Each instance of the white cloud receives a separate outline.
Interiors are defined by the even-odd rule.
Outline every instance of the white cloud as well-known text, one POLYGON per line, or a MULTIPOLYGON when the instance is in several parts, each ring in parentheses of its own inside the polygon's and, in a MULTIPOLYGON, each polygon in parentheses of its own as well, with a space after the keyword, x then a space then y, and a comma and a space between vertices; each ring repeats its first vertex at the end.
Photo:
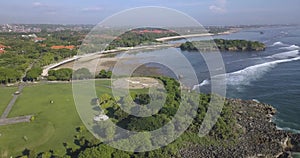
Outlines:
POLYGON ((226 6, 227 2, 226 0, 217 0, 214 2, 216 3, 210 6, 209 7, 209 8, 212 12, 222 14, 227 12, 226 6))
POLYGON ((34 1, 33 6, 38 7, 42 6, 44 5, 40 2, 35 2, 34 1))
POLYGON ((219 7, 215 5, 211 5, 209 8, 212 12, 217 13, 226 13, 226 9, 221 7, 219 7))
POLYGON ((83 8, 82 11, 100 11, 104 9, 100 7, 89 7, 87 8, 83 8))

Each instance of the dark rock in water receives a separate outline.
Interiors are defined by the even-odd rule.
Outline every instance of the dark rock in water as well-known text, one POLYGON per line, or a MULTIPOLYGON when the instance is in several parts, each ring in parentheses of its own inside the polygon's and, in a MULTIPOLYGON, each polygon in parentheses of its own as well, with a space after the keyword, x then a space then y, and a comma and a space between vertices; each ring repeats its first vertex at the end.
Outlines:
POLYGON ((290 157, 292 152, 300 151, 300 134, 293 134, 286 131, 278 130, 277 129, 275 124, 271 122, 272 116, 276 113, 276 109, 269 105, 255 102, 256 101, 243 101, 239 99, 230 99, 227 100, 234 110, 234 115, 237 119, 237 127, 243 130, 242 134, 239 135, 238 140, 236 144, 229 147, 217 146, 210 146, 192 145, 180 151, 181 156, 185 158, 219 157, 226 158, 231 158, 235 157, 239 158, 248 157, 258 158, 263 157, 275 157, 286 158, 290 157))

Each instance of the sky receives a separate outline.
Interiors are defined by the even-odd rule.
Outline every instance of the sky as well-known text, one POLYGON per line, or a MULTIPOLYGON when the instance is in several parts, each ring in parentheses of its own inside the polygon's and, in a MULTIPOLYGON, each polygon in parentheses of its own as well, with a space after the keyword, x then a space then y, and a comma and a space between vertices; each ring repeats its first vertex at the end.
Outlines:
POLYGON ((2 0, 0 3, 0 23, 3 24, 11 23, 42 24, 96 24, 108 17, 123 10, 136 7, 149 6, 156 6, 172 8, 185 13, 194 18, 200 23, 204 25, 240 25, 263 24, 300 24, 299 14, 300 16, 300 0, 104 0, 23 0, 10 0, 6 1, 2 0))

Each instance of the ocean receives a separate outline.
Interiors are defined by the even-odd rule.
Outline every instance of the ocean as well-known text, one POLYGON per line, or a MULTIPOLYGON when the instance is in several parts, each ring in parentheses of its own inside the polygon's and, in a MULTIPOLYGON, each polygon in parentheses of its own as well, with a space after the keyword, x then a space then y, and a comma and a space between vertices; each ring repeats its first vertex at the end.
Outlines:
MULTIPOLYGON (((215 36, 212 38, 235 39, 254 40, 262 42, 267 46, 266 50, 261 52, 221 52, 222 57, 225 65, 227 89, 226 97, 231 98, 238 98, 248 100, 255 100, 269 104, 276 108, 278 112, 274 118, 274 121, 277 125, 279 129, 300 133, 300 55, 299 51, 300 41, 300 26, 287 26, 285 27, 269 27, 248 29, 244 29, 238 32, 228 35, 215 36)), ((177 56, 175 52, 179 52, 185 56, 194 68, 198 78, 198 84, 188 85, 191 87, 198 86, 202 92, 210 92, 210 77, 206 62, 214 62, 214 58, 205 61, 200 53, 182 51, 178 48, 168 48, 166 49, 129 53, 124 53, 118 56, 135 58, 134 62, 146 62, 157 61, 162 64, 155 64, 151 63, 146 66, 151 67, 156 67, 160 69, 161 73, 175 76, 171 73, 174 69, 186 79, 186 84, 189 84, 188 76, 190 72, 184 64, 182 64, 182 59, 177 56), (168 66, 163 66, 164 63, 168 63, 168 66)), ((190 41, 194 41, 207 39, 207 37, 202 37, 198 38, 191 38, 190 41)), ((183 42, 186 40, 179 40, 170 42, 174 43, 179 42, 183 42)), ((209 71, 217 71, 221 68, 217 68, 209 71)))

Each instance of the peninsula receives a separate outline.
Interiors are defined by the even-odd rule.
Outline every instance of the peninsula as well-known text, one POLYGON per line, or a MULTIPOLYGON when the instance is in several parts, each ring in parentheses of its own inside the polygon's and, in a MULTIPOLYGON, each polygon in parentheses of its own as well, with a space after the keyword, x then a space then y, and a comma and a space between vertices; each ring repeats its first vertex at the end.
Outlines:
POLYGON ((232 52, 239 51, 264 51, 266 47, 265 44, 262 43, 257 41, 237 40, 216 39, 215 39, 212 41, 213 40, 209 41, 208 40, 202 41, 196 41, 190 42, 188 41, 180 45, 180 49, 184 51, 218 51, 216 50, 223 51, 228 51, 232 52))

